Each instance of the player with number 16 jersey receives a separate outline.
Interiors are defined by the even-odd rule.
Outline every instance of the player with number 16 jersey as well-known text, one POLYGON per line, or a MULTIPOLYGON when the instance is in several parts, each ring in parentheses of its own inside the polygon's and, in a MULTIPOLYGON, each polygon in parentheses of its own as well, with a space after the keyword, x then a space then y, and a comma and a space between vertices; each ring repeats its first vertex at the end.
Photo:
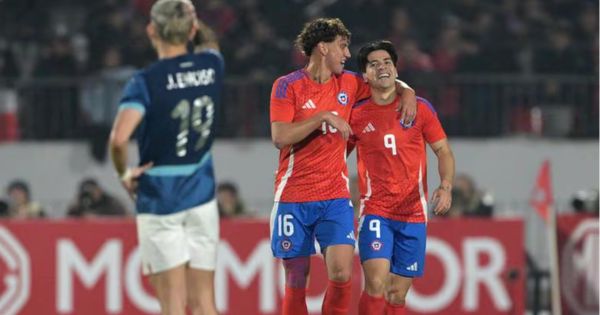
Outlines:
MULTIPOLYGON (((281 148, 279 155, 279 166, 276 177, 275 188, 275 202, 302 202, 349 198, 347 168, 345 157, 346 151, 346 140, 338 134, 336 129, 324 122, 320 127, 299 143, 281 148)), ((302 121, 320 112, 328 111, 348 121, 353 102, 369 96, 368 86, 363 81, 359 74, 349 71, 344 71, 339 75, 332 75, 328 81, 321 84, 311 80, 305 69, 300 69, 276 80, 273 85, 271 100, 271 121, 290 122, 302 121)))

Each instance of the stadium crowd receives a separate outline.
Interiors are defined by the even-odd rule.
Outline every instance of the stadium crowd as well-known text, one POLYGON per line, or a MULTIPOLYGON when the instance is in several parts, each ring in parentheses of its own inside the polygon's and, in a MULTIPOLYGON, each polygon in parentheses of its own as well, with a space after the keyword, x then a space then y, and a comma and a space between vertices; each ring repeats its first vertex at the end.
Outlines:
MULTIPOLYGON (((201 18, 217 32, 227 65, 227 87, 226 104, 239 103, 235 111, 225 105, 218 122, 222 126, 240 126, 240 128, 220 128, 220 137, 265 137, 269 134, 267 108, 270 82, 278 75, 304 66, 305 58, 293 47, 292 40, 305 21, 317 16, 339 16, 353 30, 351 52, 368 40, 385 38, 395 43, 400 53, 398 67, 401 78, 416 88, 418 94, 434 101, 448 134, 459 136, 500 136, 517 133, 534 133, 555 136, 595 137, 598 132, 598 2, 569 0, 483 1, 470 0, 428 1, 415 5, 407 1, 376 0, 260 1, 194 0, 201 18), (534 122, 537 106, 544 106, 542 113, 562 117, 540 130, 534 122), (482 76, 509 75, 511 79, 480 80, 482 76), (475 76, 475 81, 468 79, 456 80, 457 75, 475 76), (495 99, 485 107, 480 104, 488 99, 495 99)), ((19 127, 0 131, 0 139, 50 139, 106 137, 106 125, 112 122, 123 83, 137 69, 148 65, 155 57, 145 32, 151 0, 105 0, 87 4, 74 0, 40 1, 7 0, 0 3, 0 89, 0 99, 19 99, 19 127), (6 90, 16 86, 18 91, 12 94, 6 90)), ((357 70, 352 61, 346 68, 357 70)))
MULTIPOLYGON (((503 73, 598 74, 598 1, 554 0, 550 1, 532 0, 478 1, 474 0, 432 1, 413 6, 407 1, 376 0, 264 1, 249 0, 239 1, 212 0, 194 1, 203 20, 217 31, 228 65, 228 75, 256 79, 272 79, 275 75, 304 65, 304 58, 292 46, 291 41, 304 21, 316 16, 337 16, 353 28, 353 48, 373 38, 387 38, 399 46, 401 57, 398 67, 402 76, 408 77, 417 72, 456 73, 503 73)), ((0 12, 0 77, 8 78, 85 75, 98 73, 110 68, 143 67, 153 60, 154 55, 145 34, 148 8, 152 0, 110 0, 96 1, 91 5, 69 0, 20 2, 8 0, 3 2, 0 12)))

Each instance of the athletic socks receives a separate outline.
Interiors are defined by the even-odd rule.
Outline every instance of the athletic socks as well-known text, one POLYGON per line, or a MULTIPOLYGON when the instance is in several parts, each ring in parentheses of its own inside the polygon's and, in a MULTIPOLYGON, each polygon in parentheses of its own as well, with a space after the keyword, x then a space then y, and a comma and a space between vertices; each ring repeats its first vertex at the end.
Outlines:
POLYGON ((345 282, 338 282, 330 280, 328 285, 322 307, 322 315, 347 315, 349 310, 352 292, 351 279, 345 282))
POLYGON ((399 305, 397 304, 390 304, 388 301, 386 304, 386 310, 385 315, 405 315, 405 309, 404 304, 399 305))
POLYGON ((308 312, 306 302, 306 288, 292 288, 286 286, 283 300, 282 311, 282 315, 308 315, 308 312))
POLYGON ((370 295, 363 291, 360 298, 359 303, 359 315, 383 315, 385 311, 386 307, 386 302, 383 296, 379 297, 375 297, 370 295))

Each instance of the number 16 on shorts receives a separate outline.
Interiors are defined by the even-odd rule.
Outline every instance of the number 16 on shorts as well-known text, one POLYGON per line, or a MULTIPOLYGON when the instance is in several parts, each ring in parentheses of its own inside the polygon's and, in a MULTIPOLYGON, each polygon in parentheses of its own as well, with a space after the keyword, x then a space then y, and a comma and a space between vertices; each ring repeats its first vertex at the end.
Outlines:
POLYGON ((293 218, 293 215, 289 214, 280 214, 278 215, 277 216, 277 236, 281 237, 284 236, 289 237, 293 235, 294 233, 294 226, 292 222, 293 218))

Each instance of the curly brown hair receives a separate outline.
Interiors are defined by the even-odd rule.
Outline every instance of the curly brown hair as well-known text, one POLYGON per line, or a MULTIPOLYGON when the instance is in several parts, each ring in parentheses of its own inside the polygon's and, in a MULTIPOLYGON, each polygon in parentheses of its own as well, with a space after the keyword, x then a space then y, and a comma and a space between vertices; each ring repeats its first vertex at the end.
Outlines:
POLYGON ((314 47, 320 42, 333 42, 338 35, 345 38, 350 39, 351 35, 350 31, 345 26, 339 18, 319 18, 305 24, 302 30, 295 40, 296 47, 306 56, 310 56, 314 47))

